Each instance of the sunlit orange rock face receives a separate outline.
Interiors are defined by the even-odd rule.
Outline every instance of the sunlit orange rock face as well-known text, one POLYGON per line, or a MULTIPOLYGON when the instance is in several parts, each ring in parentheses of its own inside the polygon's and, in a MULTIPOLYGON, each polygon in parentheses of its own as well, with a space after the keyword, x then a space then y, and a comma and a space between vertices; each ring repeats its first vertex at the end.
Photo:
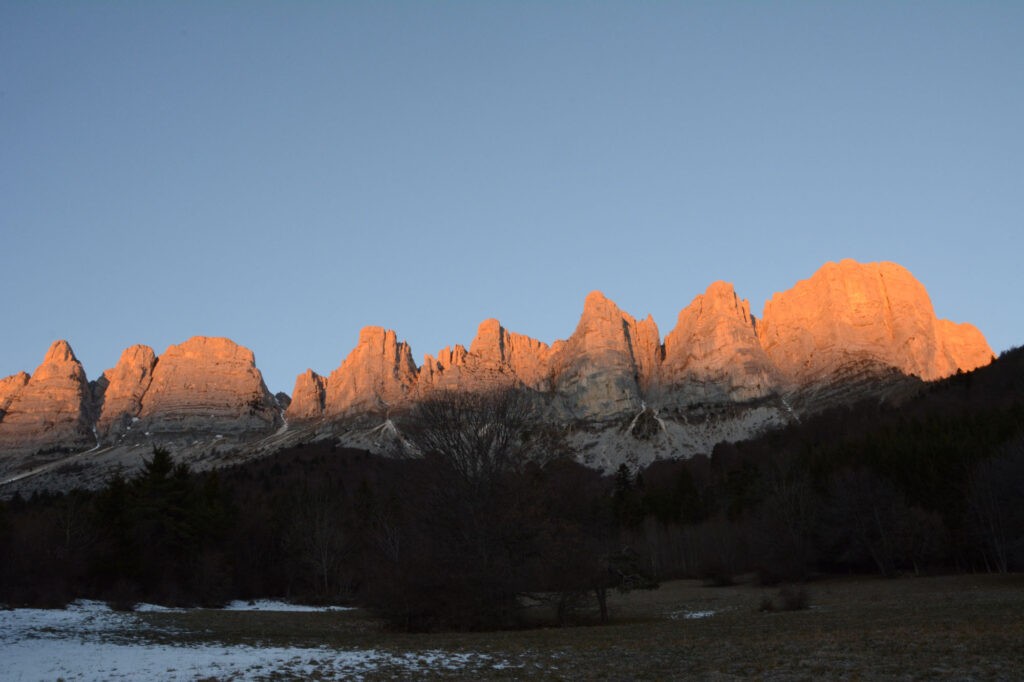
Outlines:
POLYGON ((456 390, 477 392, 505 388, 528 388, 542 390, 546 381, 546 362, 550 351, 547 345, 526 336, 508 332, 496 319, 488 319, 479 325, 477 333, 468 350, 462 344, 444 348, 434 356, 426 355, 416 377, 416 394, 421 397, 436 391, 456 390))
POLYGON ((640 325, 597 290, 586 296, 583 313, 574 332, 564 344, 559 344, 550 361, 550 369, 554 386, 566 409, 576 417, 585 419, 636 410, 642 403, 641 387, 654 381, 660 347, 657 329, 651 319, 640 325))
MULTIPOLYGON (((596 453, 598 466, 611 466, 638 447, 630 434, 643 413, 651 426, 637 432, 655 440, 648 458, 706 451, 722 439, 745 438, 806 412, 866 396, 900 395, 919 386, 916 378, 930 381, 986 364, 994 357, 982 334, 973 326, 936 319, 927 291, 906 269, 891 263, 845 262, 827 264, 808 279, 770 298, 759 321, 729 283, 716 281, 684 308, 663 343, 652 318, 637 321, 597 290, 587 296, 577 325, 570 338, 547 344, 507 330, 494 318, 481 323, 471 344, 446 347, 416 367, 409 346, 391 330, 367 326, 341 365, 325 378, 310 369, 297 377, 287 416, 289 423, 314 422, 318 433, 348 434, 351 418, 397 416, 420 400, 445 391, 485 391, 507 387, 529 391, 543 418, 554 424, 586 422, 579 452, 596 453)), ((23 372, 0 380, 0 454, 89 449, 97 444, 133 446, 163 435, 161 442, 196 443, 217 433, 245 440, 270 434, 281 425, 279 407, 266 388, 251 351, 223 338, 194 337, 156 357, 148 346, 132 346, 91 386, 67 342, 55 342, 32 377, 23 372)))
MULTIPOLYGON (((829 264, 788 291, 777 294, 766 304, 763 320, 757 320, 729 282, 715 282, 680 312, 675 326, 662 343, 653 318, 637 321, 597 290, 588 295, 576 329, 568 339, 548 344, 505 330, 496 319, 484 320, 468 349, 461 345, 448 346, 416 367, 407 344, 398 341, 394 332, 371 326, 361 332, 359 344, 326 380, 309 370, 297 379, 288 418, 299 421, 382 413, 407 406, 438 391, 483 391, 506 387, 535 390, 558 419, 600 420, 649 407, 678 409, 713 404, 739 404, 805 395, 800 408, 816 409, 857 396, 903 375, 932 380, 989 363, 993 354, 979 331, 970 325, 937 320, 924 287, 905 269, 892 263, 859 263, 849 260, 829 264)), ((790 411, 789 403, 780 403, 780 410, 790 411)))
POLYGON ((151 383, 142 397, 139 428, 156 433, 173 433, 199 431, 223 434, 259 433, 279 425, 280 415, 272 396, 266 388, 251 351, 228 339, 197 336, 179 345, 171 346, 159 358, 153 370, 151 383))
POLYGON ((800 282, 788 291, 776 294, 768 301, 758 330, 762 348, 790 387, 822 380, 841 367, 854 363, 873 363, 927 380, 942 378, 961 369, 967 371, 991 361, 993 352, 975 327, 937 320, 926 290, 906 269, 893 263, 861 263, 846 259, 839 263, 828 263, 809 279, 800 282))
POLYGON ((489 319, 480 324, 476 336, 470 346, 469 355, 479 359, 484 366, 500 368, 507 373, 514 375, 521 384, 536 389, 542 389, 547 379, 547 361, 550 351, 548 345, 524 335, 510 332, 494 319, 489 319))
POLYGON ((30 379, 30 375, 25 372, 20 372, 0 380, 0 419, 1 421, 9 405, 13 401, 15 397, 28 383, 30 379))
POLYGON ((936 322, 936 333, 946 356, 951 360, 947 367, 967 371, 989 364, 995 356, 980 330, 968 323, 957 323, 939 318, 936 322))
POLYGON ((778 384, 775 368, 760 344, 748 302, 737 296, 731 284, 722 281, 711 284, 704 294, 697 297, 679 313, 676 326, 665 339, 665 358, 660 373, 667 394, 676 396, 675 402, 744 401, 762 397, 772 392, 778 384))
POLYGON ((116 366, 104 372, 96 384, 94 393, 99 415, 96 426, 100 439, 114 438, 126 432, 141 412, 142 400, 151 383, 154 369, 157 360, 153 349, 144 345, 134 345, 124 350, 116 366))
POLYGON ((326 379, 308 368, 307 371, 297 377, 289 405, 286 414, 286 419, 298 421, 318 419, 323 417, 326 385, 326 379))
POLYGON ((358 344, 338 369, 331 373, 326 382, 324 412, 326 416, 344 416, 362 413, 386 413, 391 407, 404 403, 415 384, 417 370, 407 343, 398 341, 395 332, 378 327, 366 327, 361 330, 358 344))
POLYGON ((60 340, 51 345, 42 363, 30 377, 22 373, 4 379, 0 405, 6 403, 3 418, 0 422, 0 451, 36 450, 54 448, 72 448, 95 444, 91 426, 91 395, 84 370, 66 341, 60 340))

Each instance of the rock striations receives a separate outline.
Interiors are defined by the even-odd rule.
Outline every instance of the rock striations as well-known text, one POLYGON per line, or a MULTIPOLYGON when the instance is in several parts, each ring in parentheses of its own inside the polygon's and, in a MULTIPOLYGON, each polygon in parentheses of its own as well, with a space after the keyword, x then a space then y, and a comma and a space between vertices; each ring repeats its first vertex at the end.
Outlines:
POLYGON ((221 435, 257 434, 280 426, 280 413, 256 366, 253 353, 228 339, 197 336, 179 345, 169 347, 156 363, 152 373, 152 380, 142 396, 138 415, 141 427, 151 433, 172 433, 215 432, 221 435))
POLYGON ((42 363, 30 377, 23 373, 9 377, 3 381, 4 388, 0 398, 6 405, 0 427, 0 453, 14 453, 81 448, 95 443, 91 422, 93 408, 90 388, 84 370, 67 342, 62 340, 52 343, 42 363))
POLYGON ((552 409, 565 419, 600 420, 634 412, 643 405, 671 408, 713 404, 735 404, 788 396, 857 371, 881 378, 896 374, 928 381, 989 363, 993 354, 978 329, 937 319, 925 288, 905 269, 893 263, 859 263, 847 260, 824 265, 815 275, 767 301, 763 320, 756 319, 728 282, 715 282, 680 312, 675 327, 662 341, 651 317, 638 322, 597 290, 586 297, 583 313, 572 336, 551 346, 504 329, 497 320, 483 321, 468 351, 461 345, 445 348, 416 368, 406 344, 397 342, 393 332, 371 327, 362 331, 358 346, 326 381, 311 371, 297 377, 289 418, 297 421, 393 410, 439 390, 481 391, 502 387, 524 388, 553 396, 552 409))
MULTIPOLYGON (((483 391, 511 387, 532 392, 548 421, 563 425, 581 459, 597 466, 613 466, 638 448, 650 450, 636 462, 709 450, 718 440, 744 438, 808 412, 871 395, 882 397, 915 388, 921 382, 986 365, 994 356, 977 329, 937 319, 925 289, 903 267, 890 263, 859 263, 847 260, 824 265, 814 276, 771 298, 760 321, 727 282, 715 282, 680 312, 674 329, 662 341, 651 317, 638 322, 598 291, 588 294, 577 328, 567 340, 546 344, 505 330, 496 319, 483 322, 468 350, 462 344, 444 348, 416 369, 406 344, 398 342, 393 332, 373 327, 362 331, 358 346, 326 380, 311 371, 297 377, 289 422, 313 424, 345 443, 357 420, 372 425, 439 391, 483 391), (628 437, 640 434, 647 443, 639 445, 628 437)), ((359 438, 351 438, 349 444, 366 444, 359 438)))
POLYGON ((142 398, 150 386, 157 357, 149 346, 135 345, 124 350, 116 366, 112 369, 105 371, 94 386, 94 399, 98 408, 97 435, 100 439, 115 439, 129 431, 141 412, 142 398))
POLYGON ((21 461, 20 465, 39 465, 77 451, 105 451, 115 447, 131 448, 159 443, 172 447, 202 439, 231 437, 236 444, 272 432, 283 423, 276 401, 267 391, 251 352, 223 338, 194 337, 185 343, 170 347, 159 359, 148 346, 138 345, 127 348, 114 368, 105 371, 98 380, 89 385, 84 370, 66 341, 56 341, 32 376, 22 373, 0 380, 0 472, 11 472, 18 457, 49 452, 48 458, 21 461))
POLYGON ((717 441, 743 438, 839 401, 878 396, 989 363, 993 353, 977 328, 937 319, 925 288, 899 264, 843 262, 826 264, 816 274, 768 300, 760 320, 727 282, 715 282, 680 312, 674 328, 662 341, 653 319, 635 320, 597 290, 588 295, 576 329, 568 339, 550 345, 507 330, 494 318, 481 323, 470 345, 446 347, 416 367, 409 346, 389 330, 369 326, 360 331, 358 344, 328 377, 309 370, 297 377, 291 400, 269 394, 250 351, 224 338, 195 337, 156 356, 148 346, 132 346, 91 387, 67 342, 56 342, 32 377, 22 372, 0 381, 0 455, 140 444, 142 437, 203 444, 222 438, 243 445, 257 439, 263 449, 320 437, 374 447, 365 434, 395 434, 403 414, 415 402, 444 391, 522 390, 532 395, 543 420, 562 429, 567 444, 584 462, 604 468, 708 451, 717 441))
POLYGON ((776 369, 759 343, 754 318, 750 312, 749 303, 736 295, 732 285, 725 282, 715 282, 679 313, 676 326, 666 337, 661 375, 665 389, 661 394, 667 399, 689 404, 700 402, 742 402, 764 397, 772 392, 778 385, 776 369))
POLYGON ((992 352, 979 331, 970 325, 960 325, 937 319, 925 288, 905 268, 893 263, 860 264, 850 259, 837 263, 828 263, 809 279, 800 282, 788 291, 776 294, 766 303, 763 321, 758 330, 762 347, 779 371, 785 387, 792 390, 826 381, 841 368, 859 364, 891 369, 928 381, 946 377, 960 370, 970 370, 992 361, 992 352))

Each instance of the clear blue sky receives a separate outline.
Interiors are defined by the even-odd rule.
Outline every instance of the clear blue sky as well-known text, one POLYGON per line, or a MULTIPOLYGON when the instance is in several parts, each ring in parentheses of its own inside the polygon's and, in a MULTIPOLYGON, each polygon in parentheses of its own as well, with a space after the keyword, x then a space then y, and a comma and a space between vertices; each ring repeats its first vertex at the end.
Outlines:
POLYGON ((411 343, 417 362, 445 345, 470 342, 480 321, 495 316, 508 328, 549 342, 572 333, 588 290, 600 289, 636 318, 652 314, 666 335, 680 310, 717 278, 731 281, 759 315, 766 299, 834 259, 895 260, 908 268, 928 287, 939 316, 977 324, 997 352, 1024 343, 1024 2, 279 2, 0 2, 0 254, 3 276, 0 376, 35 369, 52 340, 67 338, 92 379, 114 364, 125 346, 144 342, 159 352, 194 335, 227 336, 252 349, 271 389, 291 392, 295 376, 308 367, 325 374, 337 367, 369 323, 389 327, 411 343))

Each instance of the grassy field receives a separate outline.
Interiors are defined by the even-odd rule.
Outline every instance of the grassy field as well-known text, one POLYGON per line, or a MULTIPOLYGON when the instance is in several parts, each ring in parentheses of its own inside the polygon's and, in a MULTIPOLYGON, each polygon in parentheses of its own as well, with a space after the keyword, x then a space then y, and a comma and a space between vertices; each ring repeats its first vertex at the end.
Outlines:
MULTIPOLYGON (((731 587, 706 587, 695 581, 673 581, 654 591, 611 596, 611 625, 536 629, 511 632, 406 634, 390 632, 364 612, 286 613, 198 611, 139 614, 153 629, 153 638, 172 637, 176 641, 273 646, 327 646, 325 657, 332 650, 370 649, 425 660, 428 679, 612 679, 850 679, 1024 679, 1024 575, 975 575, 887 580, 878 578, 827 579, 806 586, 811 606, 806 610, 765 612, 759 609, 766 598, 779 602, 777 589, 743 584, 731 587), (462 665, 440 669, 430 668, 429 662, 437 653, 456 654, 462 665)), ((368 675, 367 679, 399 679, 409 676, 406 669, 384 667, 368 675)), ((278 670, 273 678, 289 674, 278 670)))

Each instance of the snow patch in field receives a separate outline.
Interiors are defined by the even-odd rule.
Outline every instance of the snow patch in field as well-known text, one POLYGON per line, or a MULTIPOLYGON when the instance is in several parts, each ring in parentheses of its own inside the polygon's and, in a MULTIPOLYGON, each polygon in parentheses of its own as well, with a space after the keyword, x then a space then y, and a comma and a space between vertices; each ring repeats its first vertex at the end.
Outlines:
POLYGON ((143 613, 158 612, 181 612, 186 609, 170 607, 155 604, 143 603, 139 603, 134 606, 134 611, 143 613))
POLYGON ((261 611, 284 612, 309 612, 338 611, 351 610, 351 607, 329 606, 323 607, 293 604, 280 601, 262 600, 242 601, 233 601, 223 608, 224 610, 237 611, 261 611))
MULTIPOLYGON (((431 650, 395 653, 375 649, 357 650, 338 650, 325 647, 262 647, 208 643, 190 645, 148 642, 138 633, 154 629, 132 612, 114 612, 101 602, 81 600, 64 609, 28 609, 0 610, 0 659, 3 663, 3 679, 12 681, 49 679, 82 680, 135 680, 139 679, 190 680, 210 677, 235 680, 262 680, 282 677, 359 679, 364 675, 384 670, 396 677, 406 677, 429 671, 471 669, 485 672, 507 667, 509 663, 484 654, 431 650)), ((142 612, 166 610, 159 606, 142 604, 142 612)), ((279 607, 295 607, 281 602, 264 602, 279 607)))
POLYGON ((703 611, 691 611, 684 614, 684 619, 701 619, 710 617, 714 615, 716 611, 710 610, 705 610, 703 611))
POLYGON ((668 614, 670 619, 675 620, 685 619, 686 620, 692 620, 708 618, 716 614, 715 610, 710 610, 688 611, 684 610, 682 611, 676 611, 668 614))

